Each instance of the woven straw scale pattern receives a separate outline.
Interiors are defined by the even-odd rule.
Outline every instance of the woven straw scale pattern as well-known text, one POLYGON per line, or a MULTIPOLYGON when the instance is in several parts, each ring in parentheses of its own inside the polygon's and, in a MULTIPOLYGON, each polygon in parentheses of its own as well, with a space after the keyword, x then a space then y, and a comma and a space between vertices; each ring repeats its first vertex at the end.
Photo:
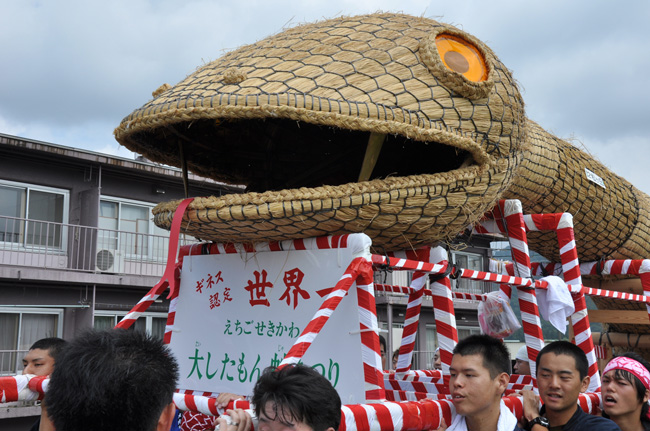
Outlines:
MULTIPOLYGON (((114 133, 119 142, 155 161, 179 166, 183 156, 191 171, 223 181, 246 184, 252 193, 194 200, 185 216, 184 231, 207 241, 265 241, 362 231, 372 236, 374 245, 387 250, 405 249, 453 237, 475 221, 500 198, 520 198, 527 213, 572 212, 579 256, 584 262, 602 258, 645 258, 650 256, 650 219, 648 197, 583 152, 525 119, 521 97, 508 71, 487 46, 466 33, 433 20, 393 14, 341 18, 297 27, 234 51, 201 68, 174 87, 164 86, 155 92, 154 99, 124 119, 114 133), (475 83, 444 66, 433 40, 441 33, 457 36, 473 44, 487 61, 487 81, 475 83), (371 181, 356 183, 369 132, 388 134, 371 181), (585 167, 603 178, 605 189, 586 179, 585 167)), ((530 232, 530 247, 559 262, 555 233, 530 232)), ((157 225, 168 228, 177 202, 168 202, 153 209, 157 225)))
MULTIPOLYGON (((378 14, 336 19, 297 27, 227 54, 201 68, 174 87, 165 86, 156 91, 154 99, 124 119, 115 132, 118 142, 154 161, 179 166, 181 146, 190 171, 222 181, 244 184, 251 190, 263 192, 195 200, 188 209, 184 231, 207 241, 253 241, 296 238, 348 232, 365 232, 373 238, 373 245, 390 250, 404 249, 449 238, 478 220, 497 200, 511 180, 523 140, 523 102, 509 72, 486 46, 468 34, 429 19, 393 14, 378 14), (487 81, 473 82, 445 67, 435 47, 435 37, 442 33, 461 36, 476 46, 488 65, 487 81), (388 135, 372 180, 356 183, 369 131, 388 135), (313 171, 335 171, 314 178, 313 171), (292 177, 306 178, 299 182, 292 177)), ((176 201, 155 208, 156 224, 169 228, 176 201)))
MULTIPOLYGON (((279 117, 354 130, 359 130, 402 135, 414 140, 443 142, 471 152, 479 164, 507 155, 521 146, 520 126, 524 116, 521 97, 508 71, 485 45, 467 33, 429 19, 390 14, 379 14, 350 18, 343 18, 297 27, 230 53, 198 70, 183 81, 165 91, 123 120, 114 133, 120 143, 155 160, 178 163, 177 149, 147 135, 169 125, 205 119, 246 119, 279 117), (489 80, 474 84, 463 76, 445 68, 432 42, 439 33, 458 34, 471 41, 480 49, 490 65, 489 80), (482 94, 491 96, 477 101, 470 100, 482 94), (160 149, 172 149, 171 155, 160 149)), ((202 172, 198 164, 194 168, 198 173, 220 180, 229 181, 222 172, 202 172)))
MULTIPOLYGON (((528 121, 528 143, 522 161, 518 168, 516 177, 504 196, 511 199, 520 199, 525 213, 539 213, 568 212, 573 214, 575 237, 580 259, 584 262, 596 261, 601 258, 624 259, 640 259, 650 257, 650 207, 646 196, 624 179, 608 170, 602 163, 568 143, 546 132, 534 122, 528 121), (603 178, 604 188, 587 179, 585 168, 603 178)), ((529 246, 555 262, 560 262, 555 233, 529 232, 528 236, 529 246)))
MULTIPOLYGON (((362 183, 308 190, 290 190, 258 194, 236 195, 195 199, 186 213, 183 231, 201 239, 216 239, 220 241, 254 242, 263 237, 267 240, 278 240, 355 232, 363 232, 373 238, 373 246, 388 250, 408 249, 422 243, 433 243, 442 239, 451 239, 459 229, 477 222, 482 213, 474 213, 476 203, 489 207, 494 198, 502 193, 508 171, 507 164, 512 162, 505 158, 499 169, 490 169, 482 175, 467 175, 467 179, 458 178, 447 183, 436 184, 425 176, 400 178, 362 183), (309 196, 330 196, 314 199, 309 196)), ((175 201, 157 206, 154 210, 154 222, 160 226, 171 226, 173 211, 179 202, 175 201)))

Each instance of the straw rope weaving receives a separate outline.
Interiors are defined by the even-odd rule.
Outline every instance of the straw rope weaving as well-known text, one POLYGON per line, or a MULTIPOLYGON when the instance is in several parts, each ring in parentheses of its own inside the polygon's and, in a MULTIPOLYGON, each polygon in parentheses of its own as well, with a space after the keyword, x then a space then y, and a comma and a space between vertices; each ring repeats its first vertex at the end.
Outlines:
MULTIPOLYGON (((525 213, 573 213, 579 258, 586 261, 608 258, 644 258, 650 256, 650 221, 648 197, 588 155, 546 131, 525 117, 523 100, 509 71, 486 45, 462 30, 430 19, 397 14, 374 14, 354 17, 343 17, 295 27, 231 52, 203 66, 175 86, 161 86, 150 101, 125 118, 114 132, 118 142, 154 161, 181 167, 215 180, 245 185, 247 193, 194 199, 184 217, 183 231, 203 240, 245 242, 291 239, 355 232, 367 233, 378 250, 403 250, 452 238, 473 224, 501 198, 520 199, 525 213)), ((554 261, 559 261, 554 233, 531 232, 528 245, 554 261)), ((161 204, 154 209, 155 223, 168 229, 178 201, 161 204)))

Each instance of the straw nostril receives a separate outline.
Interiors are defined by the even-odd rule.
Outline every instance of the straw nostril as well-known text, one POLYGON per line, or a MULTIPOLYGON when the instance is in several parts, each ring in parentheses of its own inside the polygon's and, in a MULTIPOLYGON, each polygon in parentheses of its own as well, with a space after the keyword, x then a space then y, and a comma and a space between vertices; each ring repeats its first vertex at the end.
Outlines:
POLYGON ((172 88, 170 84, 166 83, 160 86, 155 90, 152 92, 152 96, 155 98, 156 98, 166 91, 172 88))
POLYGON ((245 72, 235 67, 232 67, 225 70, 223 76, 223 82, 227 84, 238 84, 245 80, 247 76, 245 72))

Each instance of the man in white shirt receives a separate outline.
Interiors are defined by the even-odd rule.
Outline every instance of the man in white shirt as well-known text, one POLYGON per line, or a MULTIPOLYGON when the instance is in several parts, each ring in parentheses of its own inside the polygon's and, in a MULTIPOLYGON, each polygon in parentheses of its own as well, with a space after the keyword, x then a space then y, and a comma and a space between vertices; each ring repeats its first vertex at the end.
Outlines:
POLYGON ((457 414, 447 431, 476 431, 487 430, 508 431, 519 430, 516 418, 500 399, 507 388, 510 376, 510 358, 509 353, 501 340, 485 335, 475 335, 466 338, 458 343, 454 350, 450 370, 450 391, 457 414))

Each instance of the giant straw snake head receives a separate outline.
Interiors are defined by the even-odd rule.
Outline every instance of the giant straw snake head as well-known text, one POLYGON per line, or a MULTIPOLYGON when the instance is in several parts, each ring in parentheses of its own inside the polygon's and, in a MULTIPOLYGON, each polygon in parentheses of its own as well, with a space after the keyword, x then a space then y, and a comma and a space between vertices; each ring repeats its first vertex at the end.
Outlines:
MULTIPOLYGON (((455 236, 491 208, 509 184, 525 141, 523 100, 509 71, 485 44, 462 30, 430 19, 397 14, 374 14, 339 18, 295 27, 231 52, 199 68, 176 86, 160 88, 155 98, 124 119, 115 132, 118 142, 154 161, 179 167, 184 162, 191 172, 223 182, 246 185, 247 193, 194 200, 186 214, 185 231, 203 239, 241 242, 286 239, 363 231, 373 238, 373 244, 388 250, 408 248, 455 236)), ((159 205, 154 211, 157 224, 169 228, 176 201, 159 205)))

